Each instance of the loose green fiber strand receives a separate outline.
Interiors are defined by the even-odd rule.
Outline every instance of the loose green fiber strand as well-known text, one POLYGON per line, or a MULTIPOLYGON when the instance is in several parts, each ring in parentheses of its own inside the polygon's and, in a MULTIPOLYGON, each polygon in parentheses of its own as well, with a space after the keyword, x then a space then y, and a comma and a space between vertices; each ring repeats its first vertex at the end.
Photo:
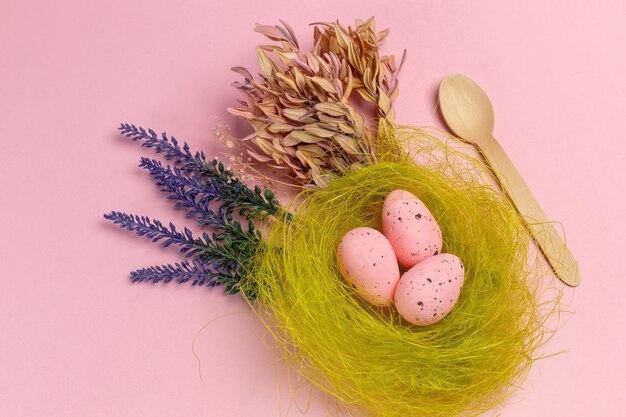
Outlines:
POLYGON ((340 400, 348 410, 358 415, 388 417, 477 415, 499 404, 523 381, 550 332, 546 322, 559 311, 561 291, 554 291, 546 300, 545 281, 546 270, 529 255, 530 238, 518 214, 505 197, 490 184, 487 170, 480 161, 455 146, 453 141, 417 128, 382 126, 377 137, 379 153, 376 162, 333 179, 325 189, 305 192, 291 222, 274 222, 264 244, 255 255, 250 266, 250 274, 259 298, 252 306, 274 337, 288 363, 316 386, 340 400), (374 307, 362 301, 341 277, 336 264, 335 251, 340 238, 353 227, 366 226, 381 229, 382 202, 390 191, 399 188, 410 191, 426 204, 441 227, 443 236, 443 252, 456 254, 465 264, 465 282, 457 305, 440 323, 426 327, 417 327, 404 322, 393 308, 374 307))

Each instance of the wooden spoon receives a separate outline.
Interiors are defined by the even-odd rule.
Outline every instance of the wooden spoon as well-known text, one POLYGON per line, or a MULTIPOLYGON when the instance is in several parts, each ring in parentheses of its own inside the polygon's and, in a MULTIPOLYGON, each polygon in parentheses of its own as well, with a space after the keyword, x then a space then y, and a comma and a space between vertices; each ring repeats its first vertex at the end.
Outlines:
POLYGON ((461 74, 450 74, 444 78, 439 87, 439 101, 444 119, 451 130, 461 139, 475 146, 496 178, 504 192, 517 209, 534 239, 559 279, 571 286, 578 286, 582 280, 577 262, 534 197, 521 176, 493 136, 494 114, 492 104, 483 90, 471 79, 461 74))

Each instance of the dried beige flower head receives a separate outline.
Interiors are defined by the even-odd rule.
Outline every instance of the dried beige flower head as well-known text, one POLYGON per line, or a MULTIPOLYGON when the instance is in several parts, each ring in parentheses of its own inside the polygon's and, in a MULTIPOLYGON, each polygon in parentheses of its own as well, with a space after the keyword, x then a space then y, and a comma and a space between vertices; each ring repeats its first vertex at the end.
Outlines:
POLYGON ((365 100, 378 106, 379 115, 391 121, 395 120, 392 102, 396 99, 398 92, 398 84, 397 75, 405 59, 405 51, 398 67, 395 66, 395 56, 379 56, 379 46, 390 31, 387 29, 376 34, 374 18, 373 17, 365 21, 357 20, 355 29, 348 26, 347 30, 337 22, 332 24, 326 23, 318 23, 314 30, 315 50, 318 55, 329 53, 335 54, 342 62, 347 62, 353 74, 352 87, 365 100))
POLYGON ((240 141, 254 160, 283 171, 302 186, 312 182, 321 187, 335 174, 355 169, 376 159, 376 148, 362 116, 348 100, 354 90, 366 100, 376 104, 379 116, 393 121, 392 103, 397 95, 397 72, 393 57, 379 56, 378 49, 387 32, 374 33, 374 19, 364 22, 358 21, 355 29, 346 29, 338 24, 318 23, 314 30, 315 45, 311 52, 301 51, 293 30, 285 23, 275 26, 257 25, 255 30, 281 45, 264 45, 257 47, 260 69, 259 79, 255 79, 246 68, 236 67, 232 69, 244 77, 244 81, 233 84, 243 93, 244 99, 239 101, 243 107, 227 109, 233 114, 244 117, 254 128, 254 132, 240 141))

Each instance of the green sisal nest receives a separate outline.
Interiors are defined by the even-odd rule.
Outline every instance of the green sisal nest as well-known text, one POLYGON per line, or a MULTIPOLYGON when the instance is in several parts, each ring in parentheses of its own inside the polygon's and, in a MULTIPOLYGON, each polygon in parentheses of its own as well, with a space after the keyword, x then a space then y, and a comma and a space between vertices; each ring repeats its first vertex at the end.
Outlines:
POLYGON ((527 374, 547 333, 546 320, 558 309, 559 295, 542 301, 542 270, 529 254, 529 236, 514 208, 488 181, 488 176, 481 162, 455 146, 453 141, 440 139, 415 127, 381 130, 378 137, 380 153, 376 162, 332 180, 327 188, 305 193, 292 222, 277 222, 272 226, 265 244, 256 254, 251 264, 251 280, 258 292, 255 310, 278 342, 287 361, 299 372, 320 388, 338 399, 350 410, 358 414, 386 417, 475 415, 494 407, 505 399, 527 374), (336 264, 335 251, 340 238, 353 227, 368 226, 381 230, 382 201, 390 191, 399 188, 411 192, 424 202, 440 225, 443 236, 443 252, 456 254, 466 266, 465 284, 457 305, 440 323, 427 327, 416 327, 404 322, 393 308, 378 308, 364 303, 341 277, 336 264), (410 148, 408 153, 398 151, 402 143, 410 148))

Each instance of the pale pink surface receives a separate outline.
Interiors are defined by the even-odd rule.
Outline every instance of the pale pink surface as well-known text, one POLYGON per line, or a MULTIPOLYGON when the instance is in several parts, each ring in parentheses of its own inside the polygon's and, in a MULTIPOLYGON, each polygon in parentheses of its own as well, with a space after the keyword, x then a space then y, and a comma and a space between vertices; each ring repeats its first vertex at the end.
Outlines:
MULTIPOLYGON (((109 209, 126 210, 189 225, 180 213, 174 214, 145 173, 135 167, 142 150, 116 135, 117 122, 127 121, 170 132, 211 154, 218 149, 210 133, 219 114, 239 132, 246 131, 225 114, 238 95, 228 84, 238 78, 228 70, 235 64, 255 68, 254 47, 262 38, 251 31, 255 22, 274 23, 280 18, 290 22, 302 40, 309 39, 308 21, 376 16, 379 28, 392 27, 385 50, 394 54, 408 48, 397 108, 399 122, 442 126, 435 109, 435 95, 439 80, 449 72, 465 72, 485 88, 495 104, 497 136, 548 214, 564 224, 571 250, 579 258, 583 277, 581 288, 566 293, 577 313, 563 317, 563 327, 544 350, 549 353, 569 349, 566 353, 537 362, 523 391, 498 411, 502 416, 623 416, 626 405, 626 346, 624 259, 626 150, 622 123, 626 106, 625 3, 621 1, 413 1, 393 2, 321 1, 302 2, 250 1, 109 1, 105 2, 4 0, 0 6, 0 133, 2 148, 0 171, 2 246, 0 252, 0 416, 152 416, 274 417, 288 412, 291 396, 283 362, 266 345, 261 326, 242 300, 207 289, 171 286, 129 285, 128 270, 178 259, 176 252, 160 250, 106 223, 100 215, 109 209), (195 346, 204 378, 200 380, 191 342, 200 330, 195 346)), ((327 416, 327 406, 315 389, 308 416, 327 416)), ((305 408, 308 389, 301 382, 298 406, 305 408)), ((302 414, 293 404, 288 415, 302 414)))

